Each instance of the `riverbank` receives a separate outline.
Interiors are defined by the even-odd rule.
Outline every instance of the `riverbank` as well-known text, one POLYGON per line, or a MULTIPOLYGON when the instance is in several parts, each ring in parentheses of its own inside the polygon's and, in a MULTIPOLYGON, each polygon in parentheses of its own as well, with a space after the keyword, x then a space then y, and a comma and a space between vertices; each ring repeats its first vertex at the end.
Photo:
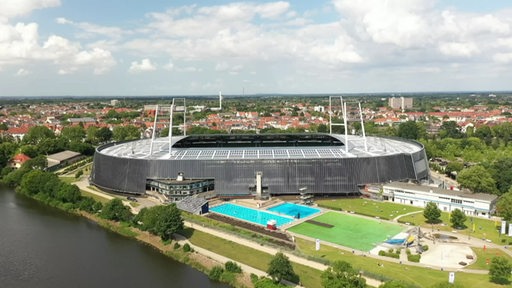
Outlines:
MULTIPOLYGON (((176 237, 182 239, 164 242, 159 237, 152 234, 121 223, 108 220, 101 218, 96 215, 82 211, 77 211, 77 215, 84 217, 111 231, 130 238, 133 238, 156 249, 163 254, 173 259, 189 266, 199 271, 208 275, 211 269, 216 266, 224 266, 225 263, 216 260, 212 258, 197 252, 198 251, 185 252, 181 247, 188 242, 184 237, 176 237), (174 245, 176 243, 180 244, 180 248, 176 249, 174 245)), ((253 287, 250 276, 248 272, 243 271, 238 277, 234 278, 235 281, 230 283, 225 283, 235 287, 253 287)))

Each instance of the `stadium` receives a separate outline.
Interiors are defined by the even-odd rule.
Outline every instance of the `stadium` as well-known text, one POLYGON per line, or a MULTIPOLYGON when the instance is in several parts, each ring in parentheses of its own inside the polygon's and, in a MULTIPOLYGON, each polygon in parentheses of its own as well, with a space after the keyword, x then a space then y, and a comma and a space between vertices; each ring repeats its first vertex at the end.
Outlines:
POLYGON ((357 193, 362 185, 370 183, 382 183, 391 181, 428 179, 429 171, 424 147, 417 142, 400 139, 352 135, 309 133, 305 134, 247 134, 170 136, 119 143, 111 143, 98 147, 96 151, 90 180, 92 184, 102 189, 115 192, 137 194, 141 195, 147 193, 148 181, 155 180, 175 179, 179 174, 191 179, 204 179, 213 183, 212 187, 217 195, 234 196, 254 195, 256 190, 261 189, 273 195, 296 194, 307 186, 307 192, 316 195, 349 195, 357 193))

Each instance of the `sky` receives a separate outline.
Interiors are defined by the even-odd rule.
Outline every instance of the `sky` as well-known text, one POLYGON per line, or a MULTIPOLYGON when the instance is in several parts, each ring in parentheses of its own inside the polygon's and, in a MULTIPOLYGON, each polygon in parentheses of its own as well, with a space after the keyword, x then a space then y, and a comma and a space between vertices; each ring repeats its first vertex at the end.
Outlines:
POLYGON ((511 91, 512 87, 512 4, 509 0, 362 0, 242 1, 238 2, 219 0, 200 1, 166 0, 0 0, 0 96, 133 96, 156 95, 216 95, 220 90, 224 95, 265 94, 419 92, 442 91, 511 91))

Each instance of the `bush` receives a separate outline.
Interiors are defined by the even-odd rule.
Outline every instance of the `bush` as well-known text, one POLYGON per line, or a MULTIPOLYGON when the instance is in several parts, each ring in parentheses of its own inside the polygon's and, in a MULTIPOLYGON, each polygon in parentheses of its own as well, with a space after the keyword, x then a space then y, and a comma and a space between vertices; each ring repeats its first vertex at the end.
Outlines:
POLYGON ((208 275, 211 280, 218 281, 221 279, 223 272, 224 274, 224 269, 220 266, 215 266, 211 269, 213 270, 210 270, 209 275, 208 275))
POLYGON ((176 242, 174 245, 174 248, 175 250, 180 248, 182 246, 180 244, 176 242))
MULTIPOLYGON (((383 250, 380 250, 378 254, 379 256, 383 256, 399 259, 400 254, 396 253, 395 253, 393 249, 389 249, 390 252, 387 252, 383 250)), ((397 251, 399 251, 398 249, 397 251)))
POLYGON ((79 177, 83 175, 83 170, 79 170, 75 175, 75 176, 76 179, 81 178, 79 177))
POLYGON ((422 248, 423 251, 428 251, 429 250, 429 246, 427 245, 423 245, 422 248))
POLYGON ((412 255, 411 253, 411 255, 407 255, 408 261, 413 262, 419 262, 421 257, 421 255, 419 254, 412 255))
POLYGON ((225 270, 229 272, 237 273, 241 273, 242 271, 241 267, 237 263, 230 261, 229 261, 225 263, 225 270))
POLYGON ((192 249, 188 243, 185 243, 183 246, 183 251, 186 252, 191 252, 192 250, 192 249))
POLYGON ((258 276, 256 274, 252 273, 250 275, 251 282, 254 284, 259 280, 258 276))

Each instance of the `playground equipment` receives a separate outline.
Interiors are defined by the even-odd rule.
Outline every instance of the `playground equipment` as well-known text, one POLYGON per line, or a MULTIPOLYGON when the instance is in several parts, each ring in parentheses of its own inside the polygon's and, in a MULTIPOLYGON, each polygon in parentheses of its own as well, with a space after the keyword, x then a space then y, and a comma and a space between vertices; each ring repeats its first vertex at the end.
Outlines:
POLYGON ((396 245, 401 245, 405 243, 406 239, 405 238, 403 239, 389 239, 386 241, 385 242, 389 244, 396 245))

